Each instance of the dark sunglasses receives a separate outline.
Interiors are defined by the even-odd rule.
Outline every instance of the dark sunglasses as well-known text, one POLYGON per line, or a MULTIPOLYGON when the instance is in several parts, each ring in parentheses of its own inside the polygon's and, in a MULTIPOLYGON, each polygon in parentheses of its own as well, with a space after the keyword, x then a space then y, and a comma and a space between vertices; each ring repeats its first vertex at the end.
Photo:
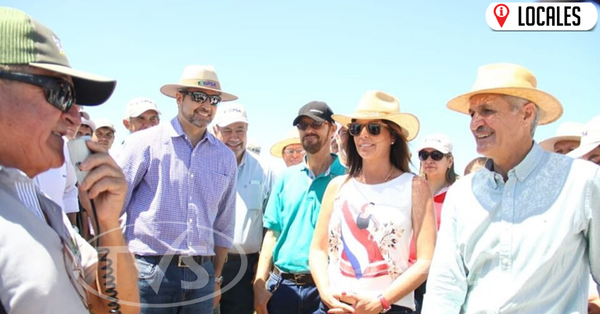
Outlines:
POLYGON ((382 127, 389 127, 385 124, 376 122, 371 122, 367 124, 361 124, 357 122, 353 122, 348 125, 348 133, 352 136, 359 136, 364 126, 366 126, 367 130, 370 135, 375 136, 379 135, 381 133, 382 127))
POLYGON ((308 127, 312 127, 311 128, 316 130, 321 128, 324 124, 324 122, 320 122, 314 121, 310 123, 303 122, 299 122, 296 126, 298 129, 304 131, 308 129, 308 127))
POLYGON ((217 95, 209 95, 203 92, 199 91, 190 92, 185 90, 180 92, 185 95, 190 95, 191 99, 196 102, 200 103, 204 103, 207 99, 210 99, 210 104, 214 106, 218 105, 221 101, 221 97, 217 95))
POLYGON ((74 86, 66 80, 57 77, 37 75, 27 73, 9 72, 0 70, 0 78, 26 83, 40 87, 44 90, 47 102, 63 112, 68 112, 72 106, 76 101, 74 86))
POLYGON ((445 154, 439 151, 435 150, 431 152, 428 152, 423 150, 418 153, 418 155, 420 160, 422 161, 426 161, 429 157, 430 156, 435 161, 440 161, 443 157, 448 156, 449 156, 449 154, 445 154))

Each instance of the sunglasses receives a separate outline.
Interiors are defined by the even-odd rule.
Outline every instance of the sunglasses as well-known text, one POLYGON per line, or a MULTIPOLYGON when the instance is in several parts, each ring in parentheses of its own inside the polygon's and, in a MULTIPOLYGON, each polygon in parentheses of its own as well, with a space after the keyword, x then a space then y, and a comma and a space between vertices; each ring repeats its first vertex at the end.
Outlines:
POLYGON ((304 131, 308 129, 308 127, 312 127, 311 128, 316 130, 321 128, 324 124, 324 122, 320 122, 314 121, 310 123, 303 122, 299 122, 296 126, 298 129, 304 131))
POLYGON ((59 77, 36 75, 27 73, 9 72, 0 70, 0 78, 21 82, 37 86, 42 88, 45 94, 47 102, 63 112, 68 112, 76 101, 74 85, 59 77))
POLYGON ((185 95, 190 95, 191 99, 196 102, 200 103, 204 103, 208 99, 210 99, 210 104, 214 106, 218 105, 221 101, 221 97, 217 95, 209 95, 203 92, 199 91, 190 92, 185 90, 180 92, 185 95))
POLYGON ((431 155, 431 158, 435 161, 440 161, 443 157, 451 155, 449 154, 445 154, 439 151, 435 150, 431 152, 428 152, 423 150, 418 153, 419 159, 422 161, 426 161, 431 155))
POLYGON ((377 136, 381 133, 382 127, 388 127, 386 124, 374 122, 371 122, 367 124, 361 124, 357 122, 353 122, 348 125, 348 133, 352 136, 359 136, 364 126, 366 126, 366 128, 369 134, 373 136, 377 136))

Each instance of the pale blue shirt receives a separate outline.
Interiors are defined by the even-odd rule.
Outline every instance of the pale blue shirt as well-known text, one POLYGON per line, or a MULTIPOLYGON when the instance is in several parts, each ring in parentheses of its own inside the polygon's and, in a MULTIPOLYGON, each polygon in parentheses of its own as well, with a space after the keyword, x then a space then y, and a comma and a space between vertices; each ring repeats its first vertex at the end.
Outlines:
POLYGON ((264 210, 268 200, 275 177, 269 166, 256 155, 246 150, 238 167, 237 182, 236 217, 235 229, 233 245, 229 250, 230 253, 241 254, 250 254, 259 252, 261 247, 263 236, 263 226, 262 222, 264 210))
POLYGON ((229 247, 234 234, 237 163, 233 152, 207 131, 204 137, 193 148, 179 121, 176 117, 169 122, 131 134, 117 160, 125 175, 128 185, 123 211, 127 212, 125 237, 132 252, 141 255, 162 255, 171 254, 194 255, 215 255, 214 246, 229 247))
POLYGON ((440 314, 469 313, 587 313, 587 304, 590 268, 596 282, 600 282, 600 167, 587 161, 575 160, 565 156, 546 152, 535 144, 523 161, 508 172, 508 179, 505 183, 501 175, 490 170, 492 162, 484 169, 457 181, 449 190, 443 206, 441 224, 433 260, 430 270, 422 313, 440 314))

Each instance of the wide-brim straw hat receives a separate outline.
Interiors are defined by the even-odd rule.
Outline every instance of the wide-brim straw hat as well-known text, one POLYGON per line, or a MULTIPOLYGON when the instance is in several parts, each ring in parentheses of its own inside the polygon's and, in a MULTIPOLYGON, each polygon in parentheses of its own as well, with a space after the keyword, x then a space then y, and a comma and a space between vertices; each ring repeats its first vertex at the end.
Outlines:
POLYGON ((408 142, 415 138, 419 131, 420 125, 417 117, 409 113, 404 113, 400 111, 400 105, 398 99, 387 93, 380 91, 366 91, 363 95, 354 113, 347 115, 342 115, 334 114, 333 119, 346 127, 354 120, 385 120, 393 122, 400 126, 408 142))
POLYGON ((557 131, 555 136, 547 139, 541 142, 540 143, 541 148, 545 150, 545 151, 554 152, 554 146, 557 142, 564 141, 575 141, 580 142, 583 125, 579 123, 573 122, 563 122, 559 127, 557 131))
POLYGON ((223 102, 224 101, 230 101, 235 100, 239 97, 222 91, 219 80, 213 66, 197 65, 190 65, 185 67, 179 82, 175 84, 167 84, 161 87, 160 90, 164 95, 174 98, 177 92, 189 88, 196 88, 205 90, 218 92, 223 102))
POLYGON ((537 80, 531 71, 520 65, 503 63, 486 65, 479 68, 476 80, 472 87, 471 92, 466 93, 451 100, 447 103, 447 107, 452 110, 463 113, 469 114, 470 97, 480 94, 500 94, 513 96, 525 99, 531 101, 539 107, 539 117, 538 124, 541 125, 547 124, 557 120, 562 115, 563 111, 562 105, 554 96, 537 88, 537 80))
POLYGON ((299 131, 294 126, 294 128, 287 132, 287 133, 284 139, 276 143, 272 146, 270 151, 271 155, 275 157, 282 158, 282 152, 285 147, 292 144, 301 144, 300 135, 299 136, 299 131))

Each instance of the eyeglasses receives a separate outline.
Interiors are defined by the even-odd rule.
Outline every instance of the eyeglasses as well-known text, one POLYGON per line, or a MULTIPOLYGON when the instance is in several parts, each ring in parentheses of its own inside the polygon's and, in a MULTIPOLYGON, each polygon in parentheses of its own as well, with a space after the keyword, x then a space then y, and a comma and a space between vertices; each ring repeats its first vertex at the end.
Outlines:
POLYGON ((295 153, 302 155, 306 154, 304 149, 294 149, 288 148, 290 149, 285 149, 283 152, 285 155, 290 156, 294 154, 295 153))
POLYGON ((298 129, 304 131, 308 129, 308 127, 312 127, 311 128, 316 130, 321 128, 324 124, 324 122, 320 122, 314 121, 310 123, 303 122, 299 122, 296 126, 298 129))
POLYGON ((0 70, 0 78, 21 82, 40 87, 44 90, 47 102, 63 112, 68 112, 72 106, 76 101, 74 86, 66 80, 57 77, 37 75, 27 73, 9 72, 0 70))
POLYGON ((180 93, 189 95, 193 101, 200 103, 204 103, 207 99, 210 99, 210 104, 214 106, 218 105, 221 101, 222 100, 220 96, 216 95, 209 95, 203 92, 199 91, 190 92, 188 91, 182 90, 184 91, 180 91, 180 93))
POLYGON ((427 151, 422 150, 418 153, 419 159, 422 161, 426 161, 431 155, 431 158, 435 161, 440 161, 443 157, 451 155, 449 154, 445 154, 439 151, 435 150, 431 152, 427 152, 427 151))
POLYGON ((359 136, 364 126, 366 126, 367 130, 370 135, 375 136, 379 135, 381 132, 382 127, 389 127, 385 124, 381 123, 373 122, 366 124, 361 124, 357 122, 353 122, 348 125, 348 133, 352 136, 359 136))

